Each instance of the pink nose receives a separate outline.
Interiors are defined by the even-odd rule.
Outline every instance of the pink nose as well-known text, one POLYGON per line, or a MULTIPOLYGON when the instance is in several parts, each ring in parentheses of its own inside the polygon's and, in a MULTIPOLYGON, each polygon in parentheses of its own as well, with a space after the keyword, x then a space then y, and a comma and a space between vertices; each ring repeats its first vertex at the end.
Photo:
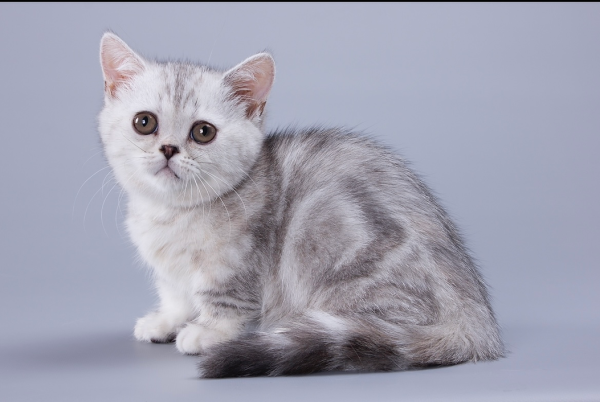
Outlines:
POLYGON ((179 152, 178 148, 176 146, 172 145, 162 145, 159 150, 164 154, 166 159, 168 160, 175 154, 179 152))

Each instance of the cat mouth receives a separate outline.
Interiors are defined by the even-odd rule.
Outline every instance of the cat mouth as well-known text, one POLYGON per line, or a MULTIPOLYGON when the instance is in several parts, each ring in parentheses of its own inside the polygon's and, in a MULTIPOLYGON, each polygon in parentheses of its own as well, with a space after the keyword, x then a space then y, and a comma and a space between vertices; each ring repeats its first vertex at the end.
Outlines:
POLYGON ((158 171, 157 172, 155 175, 159 176, 165 176, 173 178, 180 179, 178 175, 167 165, 166 165, 158 171))

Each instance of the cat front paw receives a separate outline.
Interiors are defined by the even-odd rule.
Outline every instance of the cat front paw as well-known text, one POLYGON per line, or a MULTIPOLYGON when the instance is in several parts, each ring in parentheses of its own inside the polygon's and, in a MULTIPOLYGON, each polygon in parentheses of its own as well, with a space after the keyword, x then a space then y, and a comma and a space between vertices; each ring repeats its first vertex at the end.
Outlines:
POLYGON ((216 344, 229 339, 230 337, 218 330, 205 327, 205 326, 193 323, 188 323, 179 333, 176 338, 176 346, 179 351, 184 354, 193 355, 201 354, 205 350, 216 344))
POLYGON ((137 320, 134 331, 134 337, 139 341, 158 343, 163 343, 172 342, 176 337, 180 329, 182 324, 166 314, 157 311, 148 314, 145 316, 137 320))

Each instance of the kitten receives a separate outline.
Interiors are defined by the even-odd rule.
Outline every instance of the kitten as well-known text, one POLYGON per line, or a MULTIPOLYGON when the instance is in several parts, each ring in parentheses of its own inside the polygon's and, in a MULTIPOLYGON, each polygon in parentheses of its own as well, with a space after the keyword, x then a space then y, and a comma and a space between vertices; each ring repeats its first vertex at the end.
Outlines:
POLYGON ((102 38, 100 55, 105 84, 105 105, 99 117, 99 130, 108 162, 128 196, 127 229, 143 260, 152 267, 160 300, 159 308, 137 321, 133 335, 140 341, 175 342, 180 353, 201 355, 200 376, 215 377, 300 374, 321 371, 384 371, 494 359, 503 355, 503 346, 484 284, 455 227, 427 188, 396 154, 362 136, 340 129, 312 128, 296 132, 290 130, 266 135, 262 132, 264 109, 275 75, 273 58, 267 52, 254 55, 225 73, 189 63, 158 63, 141 58, 113 33, 107 33, 102 38))

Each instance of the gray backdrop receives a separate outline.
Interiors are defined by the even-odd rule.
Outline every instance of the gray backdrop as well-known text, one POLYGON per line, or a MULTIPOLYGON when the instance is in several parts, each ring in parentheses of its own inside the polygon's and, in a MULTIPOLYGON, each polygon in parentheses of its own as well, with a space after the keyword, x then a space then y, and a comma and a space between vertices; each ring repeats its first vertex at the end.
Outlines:
POLYGON ((600 96, 600 4, 114 4, 4 4, 0 4, 0 106, 2 134, 0 220, 0 401, 53 400, 194 400, 313 400, 474 400, 600 400, 600 328, 598 246, 600 219, 599 162, 600 96), (147 312, 155 301, 148 273, 136 262, 135 251, 123 232, 119 190, 108 173, 98 138, 95 119, 102 105, 103 83, 98 59, 99 37, 110 28, 138 52, 150 58, 193 60, 228 67, 265 48, 273 53, 279 69, 269 105, 269 128, 318 124, 351 126, 373 135, 410 159, 458 222, 492 289, 494 304, 510 354, 500 361, 428 370, 381 374, 342 374, 279 378, 196 380, 195 358, 179 355, 173 346, 134 343, 131 333, 136 318, 147 312))

